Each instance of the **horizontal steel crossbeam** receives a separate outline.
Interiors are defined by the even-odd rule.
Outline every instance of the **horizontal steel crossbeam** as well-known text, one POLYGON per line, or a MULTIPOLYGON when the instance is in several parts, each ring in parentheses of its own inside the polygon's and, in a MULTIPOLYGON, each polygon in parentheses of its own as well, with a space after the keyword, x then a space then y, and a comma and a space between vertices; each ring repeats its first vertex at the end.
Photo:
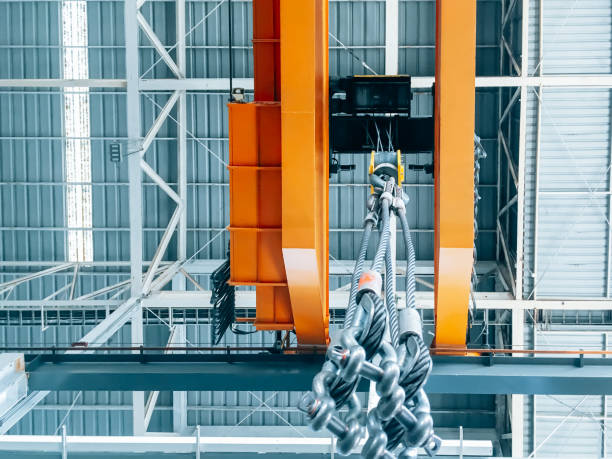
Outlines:
MULTIPOLYGON (((195 432, 190 436, 160 433, 143 436, 66 436, 65 444, 68 457, 82 457, 86 455, 121 457, 146 457, 146 459, 176 457, 192 458, 197 451, 206 457, 228 454, 242 458, 260 458, 263 453, 266 458, 279 458, 290 454, 292 458, 301 457, 327 459, 334 448, 331 437, 322 435, 300 426, 294 427, 270 426, 253 428, 244 426, 236 427, 223 426, 222 430, 209 427, 200 428, 200 436, 195 432)), ((55 457, 62 452, 63 440, 61 436, 45 435, 11 435, 0 437, 0 457, 8 453, 12 457, 30 457, 42 453, 55 457)), ((493 453, 493 446, 491 440, 460 440, 454 437, 443 440, 440 456, 456 456, 462 453, 467 456, 475 456, 490 457, 493 453)))
MULTIPOLYGON (((219 354, 187 354, 177 355, 145 354, 46 354, 26 357, 30 390, 135 390, 139 391, 156 390, 192 391, 216 390, 220 391, 237 390, 303 391, 309 389, 313 378, 322 363, 323 355, 219 354)), ((600 358, 545 358, 496 356, 492 357, 472 357, 436 356, 432 373, 426 388, 429 393, 483 394, 571 394, 594 395, 612 394, 612 359, 600 358)), ((369 386, 364 382, 360 390, 367 391, 369 386)))

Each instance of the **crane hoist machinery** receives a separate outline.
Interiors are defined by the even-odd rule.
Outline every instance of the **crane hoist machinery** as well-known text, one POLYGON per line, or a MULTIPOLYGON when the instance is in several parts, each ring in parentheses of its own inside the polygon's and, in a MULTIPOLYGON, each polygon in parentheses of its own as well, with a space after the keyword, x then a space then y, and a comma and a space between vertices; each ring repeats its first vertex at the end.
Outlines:
POLYGON ((428 398, 423 389, 432 365, 415 299, 415 257, 406 210, 411 205, 402 188, 405 161, 412 153, 433 151, 432 165, 407 165, 435 175, 434 295, 435 301, 435 337, 432 347, 449 354, 465 348, 473 257, 474 227, 474 136, 476 0, 436 0, 436 72, 432 118, 411 117, 411 78, 407 76, 348 76, 330 81, 328 65, 328 0, 253 0, 254 102, 244 103, 242 90, 229 106, 230 165, 230 268, 218 273, 221 288, 212 298, 220 305, 234 301, 226 286, 251 286, 256 288, 256 329, 295 332, 299 351, 326 349, 326 361, 299 406, 315 430, 326 429, 336 436, 340 453, 359 451, 366 458, 414 457, 420 447, 433 456, 440 448, 440 439, 434 433, 428 398), (330 175, 354 167, 341 162, 342 153, 370 153, 370 194, 364 205, 366 213, 358 258, 354 269, 343 327, 330 344, 328 278, 328 192, 330 175), (396 303, 393 237, 399 219, 407 260, 405 308, 396 303), (365 415, 355 393, 360 377, 374 382, 379 398, 375 407, 365 415), (377 228, 379 235, 373 260, 365 260, 372 233, 377 228))

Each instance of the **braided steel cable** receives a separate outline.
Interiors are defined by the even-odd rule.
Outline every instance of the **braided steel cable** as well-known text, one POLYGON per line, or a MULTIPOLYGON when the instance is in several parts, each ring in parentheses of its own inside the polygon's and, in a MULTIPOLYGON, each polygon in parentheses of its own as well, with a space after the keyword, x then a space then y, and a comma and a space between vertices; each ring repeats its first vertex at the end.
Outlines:
POLYGON ((371 271, 381 272, 384 266, 384 259, 389 242, 390 236, 390 221, 389 208, 390 206, 389 199, 381 199, 381 210, 380 214, 381 222, 381 233, 374 260, 371 266, 371 271))
POLYGON ((394 279, 394 274, 392 254, 390 245, 388 245, 385 257, 385 300, 389 321, 389 325, 391 341, 394 347, 397 347, 399 343, 399 337, 400 333, 399 324, 394 287, 395 284, 394 279))
POLYGON ((423 388, 431 369, 431 360, 428 349, 422 338, 422 326, 419 315, 415 308, 415 257, 400 189, 392 178, 371 175, 370 180, 375 190, 368 201, 368 210, 359 252, 351 282, 351 292, 343 330, 336 336, 328 349, 326 362, 313 380, 312 390, 304 395, 298 406, 307 416, 309 423, 314 430, 328 429, 337 439, 337 449, 342 454, 351 454, 362 443, 361 456, 370 459, 395 459, 397 455, 408 457, 420 446, 430 455, 435 455, 442 441, 434 434, 429 402, 423 388), (411 307, 398 312, 395 297, 394 267, 390 244, 391 232, 391 212, 397 213, 402 223, 408 259, 407 280, 407 302, 411 307), (375 407, 364 417, 356 391, 361 377, 373 381, 380 399, 375 407), (371 232, 376 222, 380 221, 380 235, 371 269, 363 271, 371 232), (349 407, 348 414, 343 417, 338 410, 345 405, 349 407), (383 280, 380 273, 384 270, 385 302, 382 296, 383 280))
POLYGON ((407 261, 406 278, 406 306, 412 309, 416 308, 416 257, 406 213, 404 206, 400 206, 397 213, 400 220, 403 235, 407 261))
POLYGON ((365 223, 358 256, 352 275, 349 299, 349 304, 347 308, 344 323, 344 327, 350 326, 357 307, 357 303, 356 298, 359 280, 365 264, 367 251, 369 244, 370 237, 372 233, 372 229, 375 223, 375 218, 370 214, 367 215, 365 223))
POLYGON ((475 294, 478 282, 476 270, 477 252, 477 240, 479 228, 478 225, 478 218, 479 202, 481 198, 479 190, 480 180, 480 171, 481 169, 480 160, 487 158, 487 154, 481 143, 481 139, 474 133, 474 237, 473 260, 473 264, 471 276, 471 284, 470 297, 472 304, 472 308, 476 308, 475 299, 475 294))

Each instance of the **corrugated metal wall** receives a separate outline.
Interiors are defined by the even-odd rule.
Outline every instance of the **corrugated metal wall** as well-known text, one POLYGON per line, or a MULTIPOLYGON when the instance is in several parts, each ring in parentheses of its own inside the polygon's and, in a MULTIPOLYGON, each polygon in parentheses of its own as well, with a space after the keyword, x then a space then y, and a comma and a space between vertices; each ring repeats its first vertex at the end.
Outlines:
POLYGON ((581 0, 577 1, 561 0, 530 0, 529 7, 530 28, 529 33, 529 75, 538 75, 541 70, 546 74, 609 74, 612 70, 612 41, 610 37, 612 33, 612 6, 608 0, 581 0), (540 16, 544 20, 540 26, 540 16), (543 42, 540 47, 540 38, 543 42))
MULTIPOLYGON (((43 227, 51 228, 65 226, 64 206, 62 125, 61 92, 49 89, 24 91, 14 89, 0 88, 0 225, 0 260, 63 260, 65 256, 65 245, 63 234, 52 230, 31 232, 30 228, 43 227)), ((60 8, 58 2, 23 3, 3 2, 0 7, 0 78, 60 78, 61 64, 60 8)))
MULTIPOLYGON (((607 457, 611 444, 607 430, 610 425, 608 412, 612 406, 608 396, 559 396, 538 395, 534 396, 525 396, 524 455, 531 457, 571 457, 592 458, 607 457)), ((535 344, 535 349, 548 350, 562 349, 591 350, 607 350, 612 333, 607 328, 600 331, 578 331, 573 326, 557 326, 554 331, 530 327, 528 342, 535 344)))
POLYGON ((525 212, 532 217, 525 220, 526 236, 526 284, 528 297, 604 297, 608 295, 608 264, 610 161, 610 92, 606 89, 545 89, 539 98, 534 93, 528 102, 535 105, 540 101, 539 159, 535 159, 538 150, 537 127, 537 107, 531 108, 529 122, 536 122, 536 132, 529 135, 528 141, 526 178, 529 177, 528 207, 525 212))
POLYGON ((543 5, 543 65, 545 74, 609 74, 612 70, 612 42, 610 38, 612 34, 612 4, 607 0, 581 0, 577 1, 555 0, 544 0, 543 5))
MULTIPOLYGON (((610 293, 610 224, 611 108, 611 98, 609 89, 529 88, 528 106, 525 190, 524 251, 524 297, 531 298, 609 297, 610 293)), ((540 1, 530 2, 530 75, 611 73, 612 69, 612 4, 608 1, 593 0, 574 2, 545 0, 540 11, 540 1), (540 31, 543 39, 540 54, 540 31), (544 24, 539 25, 540 14, 544 24)))

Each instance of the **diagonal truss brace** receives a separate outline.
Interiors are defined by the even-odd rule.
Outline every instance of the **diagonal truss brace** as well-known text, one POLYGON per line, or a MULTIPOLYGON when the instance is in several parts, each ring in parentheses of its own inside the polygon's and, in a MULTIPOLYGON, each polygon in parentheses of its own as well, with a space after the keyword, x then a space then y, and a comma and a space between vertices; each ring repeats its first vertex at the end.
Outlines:
MULTIPOLYGON (((137 20, 140 27, 160 56, 177 78, 181 79, 185 78, 174 60, 167 51, 153 30, 151 26, 139 10, 137 14, 137 20)), ((139 3, 139 8, 145 2, 143 1, 139 3)))
POLYGON ((19 285, 41 277, 74 268, 75 263, 66 263, 63 264, 30 274, 2 283, 0 283, 0 294, 6 291, 14 288, 19 285))
POLYGON ((145 276, 143 287, 143 291, 149 291, 154 280, 154 276, 176 228, 185 211, 185 204, 183 200, 157 173, 145 160, 144 156, 164 122, 168 117, 170 112, 176 103, 183 91, 174 91, 168 101, 164 106, 148 132, 144 138, 140 152, 141 157, 140 164, 142 171, 156 183, 177 205, 177 206, 168 224, 145 276))

